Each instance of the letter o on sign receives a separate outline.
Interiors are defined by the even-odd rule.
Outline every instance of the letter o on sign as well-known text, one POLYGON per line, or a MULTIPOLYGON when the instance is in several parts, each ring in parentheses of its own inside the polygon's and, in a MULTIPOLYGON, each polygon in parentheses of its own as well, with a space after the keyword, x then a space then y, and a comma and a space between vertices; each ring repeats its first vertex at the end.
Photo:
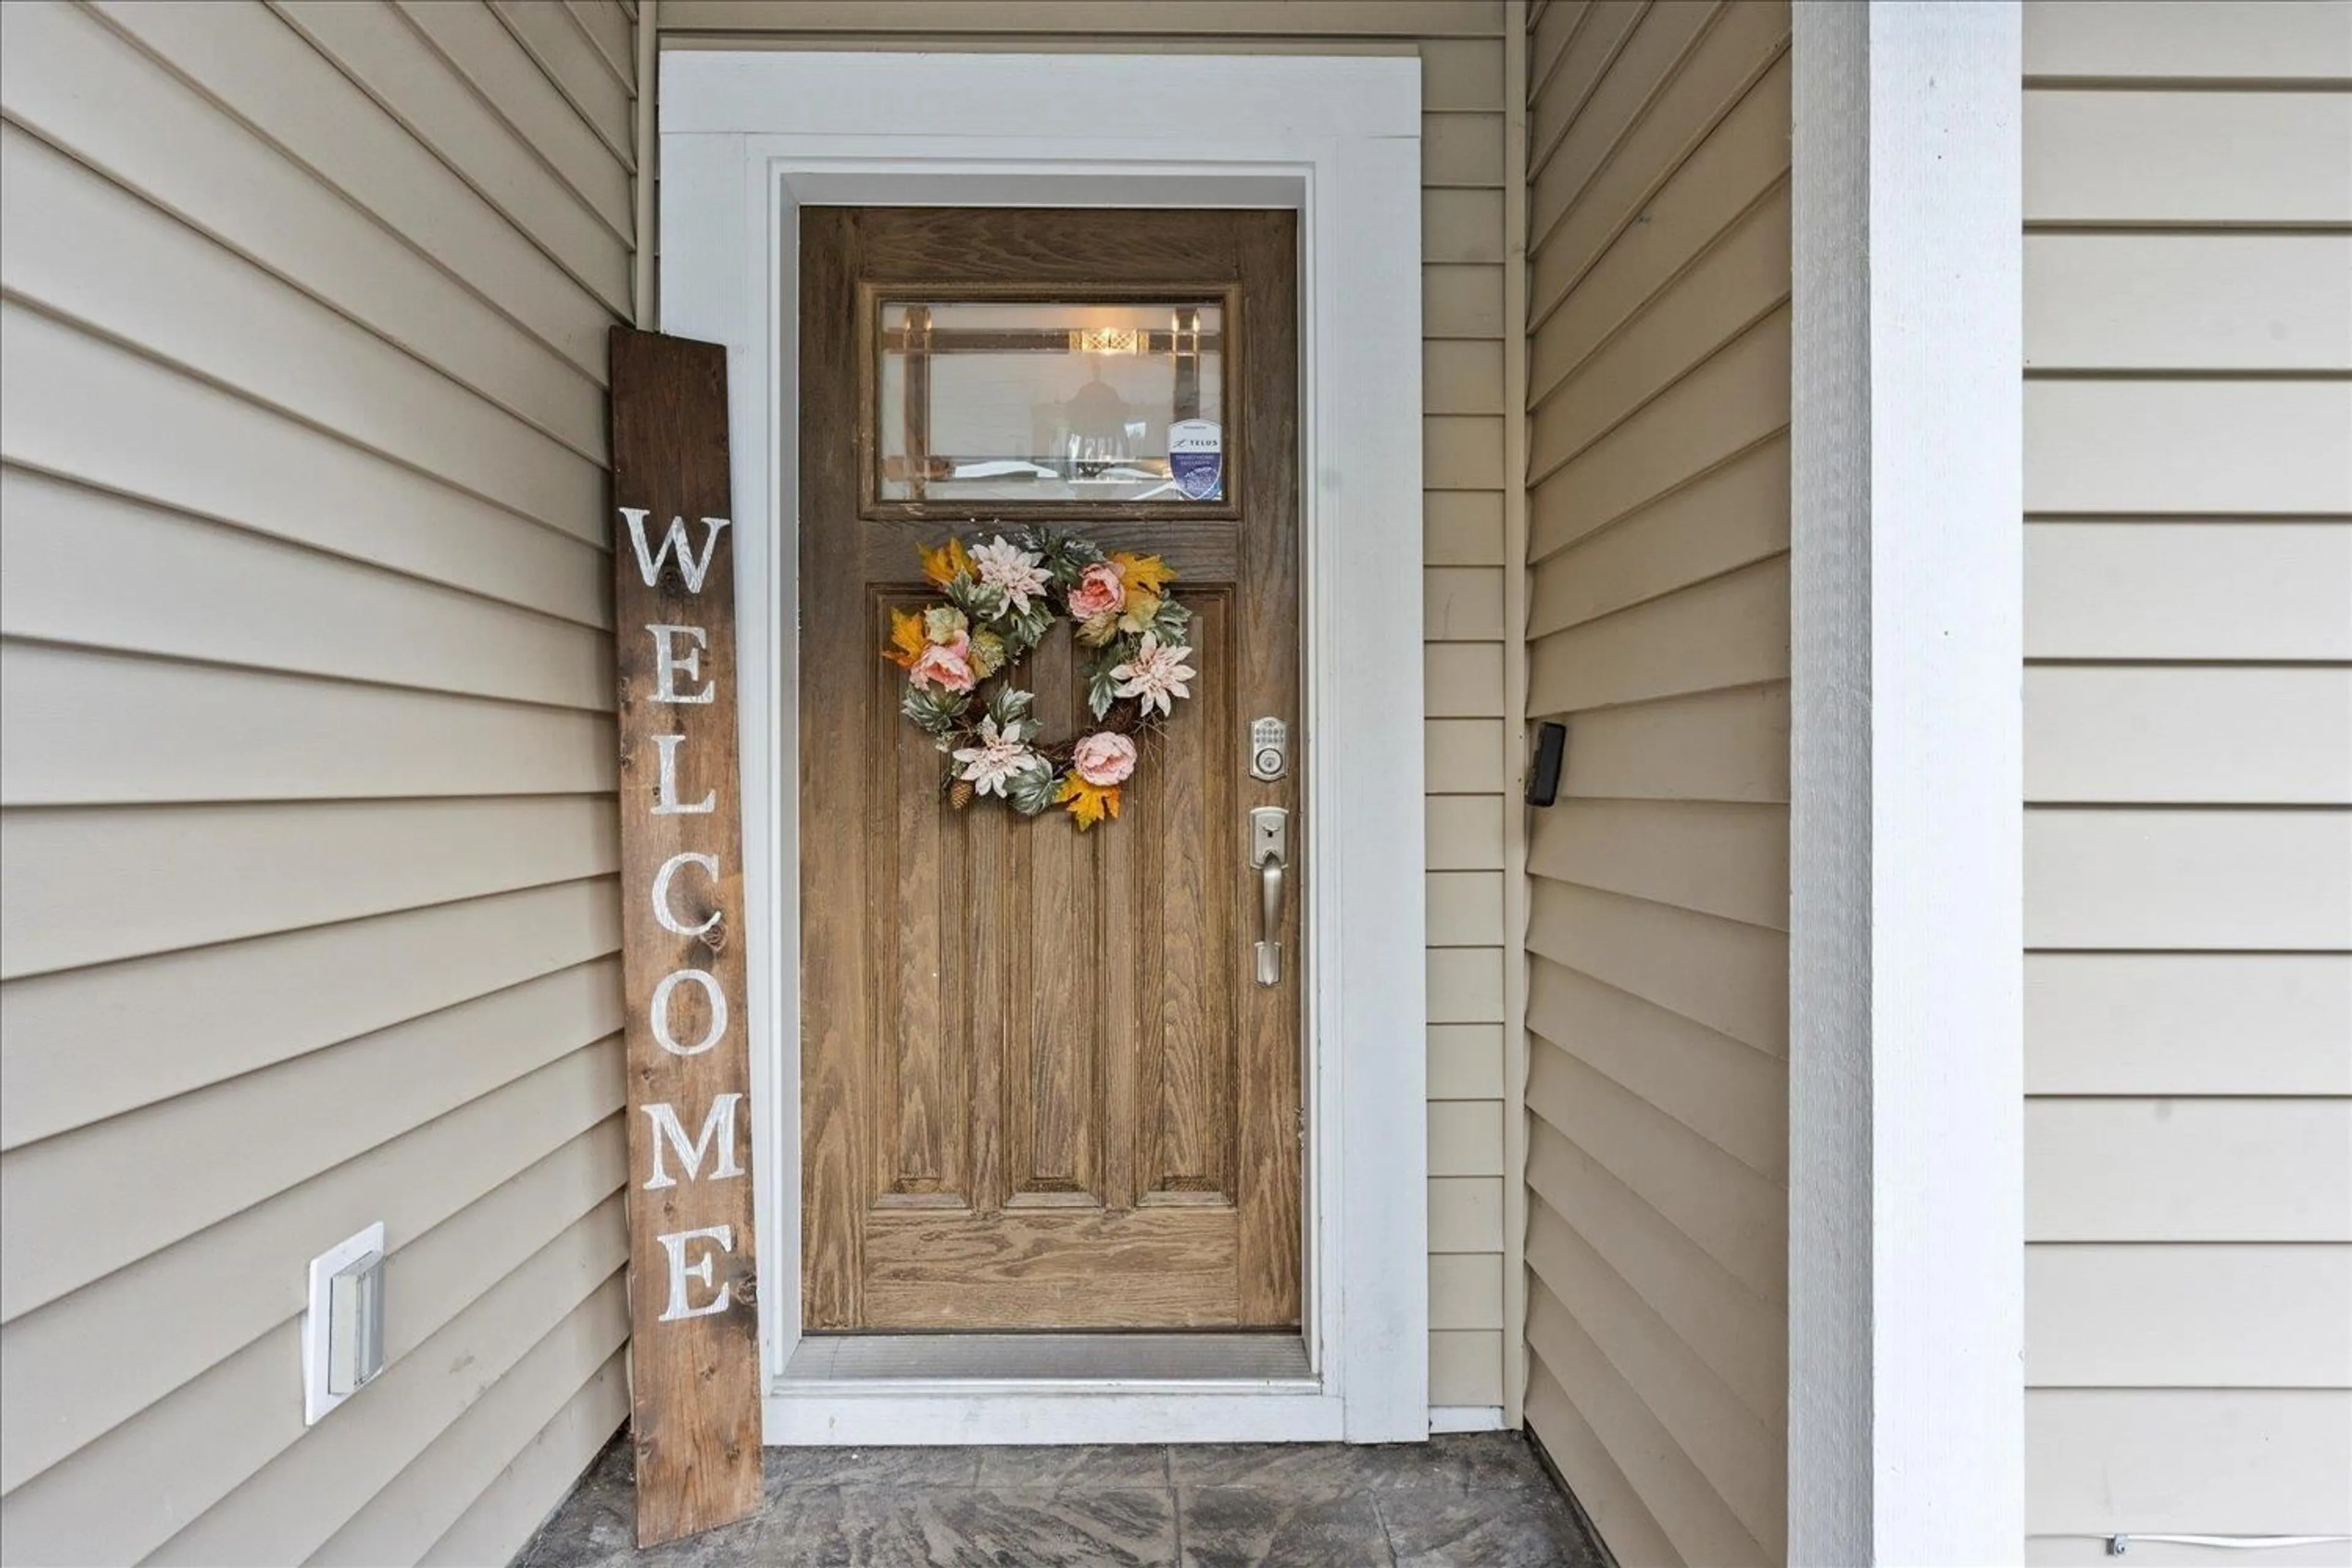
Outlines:
POLYGON ((665 1050, 678 1057, 692 1057, 711 1049, 725 1034, 729 1016, 726 997, 718 979, 707 971, 689 968, 669 973, 656 986, 649 1004, 650 1025, 656 1043, 665 1050), (682 981, 698 984, 707 996, 711 1016, 705 1037, 690 1047, 679 1045, 669 1028, 669 1008, 672 993, 682 981))

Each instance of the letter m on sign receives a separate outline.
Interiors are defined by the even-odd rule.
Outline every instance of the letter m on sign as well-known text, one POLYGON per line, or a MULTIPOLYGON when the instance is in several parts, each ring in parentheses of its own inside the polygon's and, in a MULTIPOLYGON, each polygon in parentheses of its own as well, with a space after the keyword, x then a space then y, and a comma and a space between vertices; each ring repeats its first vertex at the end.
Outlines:
POLYGON ((761 1504, 761 1404, 751 1188, 738 739, 738 692, 724 352, 719 346, 616 328, 611 340, 615 612, 620 757, 619 813, 630 1165, 628 1190, 637 1542, 646 1547, 746 1517, 761 1504))

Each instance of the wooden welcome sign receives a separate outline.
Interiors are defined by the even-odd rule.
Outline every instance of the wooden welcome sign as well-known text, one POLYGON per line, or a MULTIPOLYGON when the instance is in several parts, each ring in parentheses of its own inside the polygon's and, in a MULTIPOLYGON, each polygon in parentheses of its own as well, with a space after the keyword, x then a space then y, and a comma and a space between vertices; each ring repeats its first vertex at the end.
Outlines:
POLYGON ((611 336, 621 869, 626 1020, 634 1442, 638 1544, 649 1546, 748 1516, 761 1501, 761 1424, 750 1124, 734 600, 724 349, 716 345, 617 328, 611 336))

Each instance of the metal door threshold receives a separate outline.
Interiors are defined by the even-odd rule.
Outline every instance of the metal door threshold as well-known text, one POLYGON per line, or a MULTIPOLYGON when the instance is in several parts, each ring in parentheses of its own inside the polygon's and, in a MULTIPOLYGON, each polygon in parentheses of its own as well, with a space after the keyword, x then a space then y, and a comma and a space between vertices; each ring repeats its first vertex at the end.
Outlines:
POLYGON ((1307 1393, 1320 1388, 1297 1331, 1274 1332, 1169 1332, 866 1334, 813 1335, 802 1337, 774 1387, 778 1394, 819 1387, 830 1392, 907 1392, 909 1384, 1016 1385, 1132 1389, 1163 1385, 1265 1390, 1287 1384, 1307 1393))

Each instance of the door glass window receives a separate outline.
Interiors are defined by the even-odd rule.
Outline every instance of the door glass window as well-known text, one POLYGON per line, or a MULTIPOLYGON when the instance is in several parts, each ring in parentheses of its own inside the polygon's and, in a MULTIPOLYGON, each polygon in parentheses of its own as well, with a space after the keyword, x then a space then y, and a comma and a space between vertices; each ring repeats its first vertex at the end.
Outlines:
POLYGON ((975 502, 1177 503, 1222 501, 1227 494, 1225 310, 1215 300, 1117 303, 925 300, 879 300, 874 489, 877 500, 967 505, 975 502))

